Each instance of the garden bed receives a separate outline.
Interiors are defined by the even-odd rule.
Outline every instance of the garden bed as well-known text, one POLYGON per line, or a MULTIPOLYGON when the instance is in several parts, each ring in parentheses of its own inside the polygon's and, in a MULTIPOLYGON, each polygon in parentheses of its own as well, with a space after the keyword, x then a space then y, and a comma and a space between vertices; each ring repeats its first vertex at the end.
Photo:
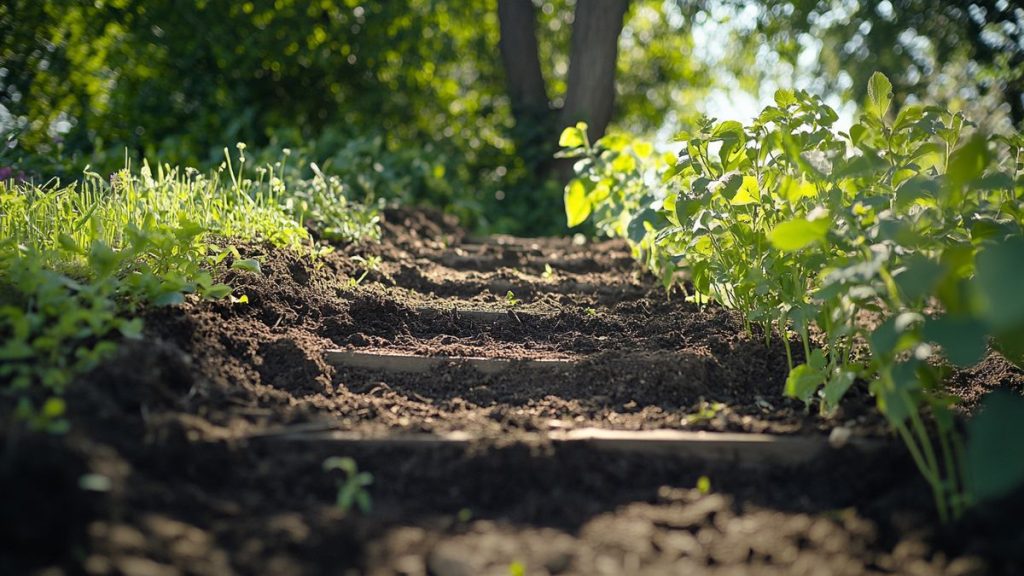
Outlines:
MULTIPOLYGON (((877 414, 865 386, 855 384, 837 413, 824 417, 781 395, 788 364, 780 339, 745 333, 736 314, 713 306, 701 310, 642 273, 623 242, 577 243, 567 239, 469 238, 451 221, 419 212, 390 212, 381 244, 347 246, 313 264, 291 252, 252 245, 240 248, 244 257, 262 259, 262 273, 231 270, 222 276, 247 303, 196 301, 148 311, 144 340, 124 343, 118 356, 73 385, 66 395, 72 431, 63 436, 17 435, 5 425, 0 487, 11 502, 0 511, 0 573, 18 573, 54 565, 71 573, 188 574, 260 573, 507 574, 521 564, 526 574, 733 573, 741 565, 765 574, 1005 574, 1023 570, 1019 497, 973 512, 953 526, 938 528, 927 487, 877 414), (589 428, 624 431, 661 430, 762 433, 826 442, 836 428, 883 447, 868 453, 849 443, 805 464, 757 468, 682 454, 596 450, 593 444, 552 442, 550 438, 589 428), (343 512, 334 506, 336 476, 321 469, 325 457, 349 456, 374 476, 372 513, 343 512), (275 431, 332 430, 349 442, 272 440, 275 431), (380 444, 379 439, 455 433, 460 442, 380 444), (337 360, 373 356, 434 359, 405 361, 406 369, 337 360), (358 285, 349 282, 367 270, 354 256, 381 258, 358 285)), ((1024 375, 995 355, 953 378, 966 410, 993 387, 1024 388, 1024 375)), ((0 414, 12 413, 4 398, 0 414)))

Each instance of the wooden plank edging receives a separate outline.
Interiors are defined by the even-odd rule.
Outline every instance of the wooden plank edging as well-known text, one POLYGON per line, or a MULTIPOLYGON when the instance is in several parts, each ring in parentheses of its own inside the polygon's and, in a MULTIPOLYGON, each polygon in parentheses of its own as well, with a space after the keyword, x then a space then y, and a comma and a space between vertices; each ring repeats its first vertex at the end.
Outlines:
POLYGON ((484 374, 496 374, 511 369, 527 369, 548 368, 563 369, 571 366, 574 361, 566 359, 519 359, 468 357, 428 356, 347 350, 325 350, 323 359, 330 365, 352 368, 372 369, 393 372, 402 372, 423 373, 438 367, 452 364, 469 366, 484 374))
MULTIPOLYGON (((572 445, 583 446, 598 451, 673 457, 705 462, 755 466, 774 465, 797 465, 811 462, 834 448, 824 436, 784 436, 755 433, 730 433, 672 430, 627 431, 589 428, 520 435, 517 441, 523 443, 549 443, 557 447, 572 445)), ((322 444, 340 448, 407 449, 429 449, 443 447, 464 448, 502 440, 496 437, 475 437, 465 432, 396 434, 380 437, 368 437, 356 433, 340 431, 308 432, 283 430, 277 434, 264 434, 252 438, 277 441, 322 444)), ((853 438, 844 444, 865 452, 877 451, 887 445, 883 440, 864 438, 853 438)))

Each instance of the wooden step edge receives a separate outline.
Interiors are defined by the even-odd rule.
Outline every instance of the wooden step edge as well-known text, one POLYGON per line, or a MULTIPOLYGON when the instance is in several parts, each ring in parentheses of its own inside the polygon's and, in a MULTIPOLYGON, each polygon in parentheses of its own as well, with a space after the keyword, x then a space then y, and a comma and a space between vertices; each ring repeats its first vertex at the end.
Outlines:
MULTIPOLYGON (((729 433, 671 430, 629 431, 583 428, 574 430, 527 434, 515 437, 513 443, 549 443, 556 447, 576 445, 603 452, 673 457, 704 462, 759 466, 768 465, 795 465, 806 464, 839 447, 831 445, 827 438, 822 436, 784 436, 755 433, 729 433)), ((351 449, 426 449, 444 447, 467 448, 488 443, 501 443, 501 437, 476 437, 464 432, 453 432, 440 434, 418 433, 372 437, 345 431, 299 432, 257 436, 262 440, 319 444, 351 449)), ((868 438, 852 438, 843 444, 862 452, 873 452, 890 445, 883 440, 868 438)))
POLYGON ((323 358, 328 364, 339 367, 368 369, 395 372, 425 373, 444 365, 462 365, 469 366, 484 374, 496 374, 512 369, 564 369, 572 366, 575 361, 567 359, 518 359, 442 356, 423 356, 395 353, 369 352, 341 349, 324 351, 323 358))
POLYGON ((548 316, 548 314, 515 310, 510 309, 504 310, 464 309, 452 307, 446 309, 423 306, 415 308, 417 313, 423 315, 431 315, 454 314, 461 318, 474 322, 485 323, 492 323, 511 320, 515 322, 525 319, 538 319, 548 316))

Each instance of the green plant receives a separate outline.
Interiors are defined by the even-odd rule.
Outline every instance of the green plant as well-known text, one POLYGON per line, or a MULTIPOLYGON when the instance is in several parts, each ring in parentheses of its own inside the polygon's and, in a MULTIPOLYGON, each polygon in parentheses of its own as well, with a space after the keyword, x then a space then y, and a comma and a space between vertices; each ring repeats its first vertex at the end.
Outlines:
POLYGON ((373 482, 373 475, 367 472, 360 472, 354 459, 347 457, 330 457, 323 461, 323 469, 328 472, 338 470, 344 473, 344 477, 338 479, 337 486, 336 507, 345 512, 350 511, 354 505, 364 514, 369 514, 372 509, 372 499, 367 489, 373 482))
POLYGON ((352 260, 363 265, 363 270, 359 277, 349 279, 349 286, 352 287, 358 286, 367 277, 370 272, 378 270, 382 261, 381 257, 377 256, 370 256, 365 258, 358 255, 352 257, 352 260))
POLYGON ((266 170, 255 180, 246 177, 245 147, 239 144, 235 160, 226 151, 222 169, 205 176, 194 170, 159 166, 154 171, 146 161, 137 172, 127 166, 106 179, 88 170, 81 181, 65 185, 56 180, 43 185, 11 180, 0 181, 0 383, 2 392, 21 396, 17 415, 34 428, 59 429, 58 398, 76 376, 91 369, 115 352, 119 339, 140 337, 143 327, 136 314, 142 307, 180 304, 189 298, 248 300, 234 297, 230 286, 214 281, 214 268, 227 265, 236 270, 260 273, 259 259, 243 258, 235 247, 210 243, 211 236, 243 241, 262 241, 314 255, 322 253, 301 224, 290 216, 285 206, 289 187, 276 179, 273 169, 266 170))
POLYGON ((512 290, 508 290, 504 298, 504 303, 507 308, 511 309, 516 307, 521 304, 521 300, 515 296, 512 290))
POLYGON ((704 119, 694 132, 678 136, 684 146, 676 162, 657 175, 637 174, 634 163, 618 160, 629 147, 620 137, 590 146, 581 126, 566 129, 563 140, 569 156, 581 157, 576 177, 566 188, 566 210, 571 225, 601 213, 598 228, 628 238, 643 261, 669 285, 678 283, 677 266, 686 266, 688 298, 702 307, 712 300, 739 311, 749 333, 758 325, 767 342, 777 333, 785 346, 789 367, 784 393, 828 413, 836 409, 847 390, 858 380, 867 382, 879 408, 904 442, 933 490, 940 518, 958 516, 971 499, 962 466, 964 449, 949 409, 953 398, 944 391, 941 359, 965 367, 983 358, 988 336, 1007 357, 1020 363, 1024 346, 1024 308, 1010 292, 1024 280, 1024 181, 1021 136, 990 138, 970 133, 964 116, 926 105, 907 105, 891 116, 891 84, 879 73, 871 78, 864 114, 846 133, 833 129, 837 114, 816 97, 802 91, 778 90, 775 99, 750 125, 704 119), (612 190, 594 193, 602 182, 612 190))
POLYGON ((710 493, 711 489, 711 481, 709 477, 703 475, 698 478, 696 485, 697 490, 702 494, 706 495, 710 493))

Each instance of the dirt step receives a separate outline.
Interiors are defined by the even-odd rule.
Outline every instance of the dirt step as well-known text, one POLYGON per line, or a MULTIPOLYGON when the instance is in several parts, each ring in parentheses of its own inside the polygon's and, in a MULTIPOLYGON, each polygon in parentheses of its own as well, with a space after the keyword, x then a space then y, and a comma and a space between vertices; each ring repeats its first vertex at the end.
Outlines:
POLYGON ((323 357, 327 363, 336 366, 397 372, 426 373, 440 366, 455 365, 469 366, 484 374, 497 374, 512 369, 521 370, 544 369, 564 369, 572 366, 573 361, 565 359, 514 359, 446 356, 421 356, 405 354, 378 352, 367 352, 351 350, 326 350, 323 357))
POLYGON ((511 438, 479 437, 463 432, 453 432, 442 434, 417 433, 370 437, 360 434, 336 430, 317 430, 306 425, 300 428, 284 428, 255 435, 248 439, 301 443, 357 450, 423 449, 452 448, 470 449, 490 445, 508 446, 518 444, 531 446, 550 445, 556 449, 569 448, 621 454, 670 457, 707 463, 757 467, 764 466, 793 466, 812 462, 837 449, 852 449, 866 454, 889 447, 889 443, 878 439, 861 437, 845 438, 840 442, 821 436, 785 436, 766 434, 724 433, 668 430, 629 431, 585 428, 516 435, 511 438))
POLYGON ((461 249, 456 249, 443 253, 436 261, 444 266, 454 269, 487 272, 508 268, 537 271, 545 271, 549 267, 553 270, 575 273, 595 272, 609 269, 627 271, 635 268, 635 261, 628 253, 611 258, 605 263, 600 263, 591 255, 585 253, 577 254, 550 254, 546 255, 539 251, 508 250, 500 248, 495 251, 471 252, 461 249))
POLYGON ((532 321, 551 318, 557 315, 551 312, 546 313, 541 312, 511 309, 500 310, 469 308, 459 308, 455 306, 444 308, 425 306, 415 308, 418 314, 426 316, 440 316, 451 315, 457 318, 479 323, 488 324, 499 322, 513 322, 532 321))

